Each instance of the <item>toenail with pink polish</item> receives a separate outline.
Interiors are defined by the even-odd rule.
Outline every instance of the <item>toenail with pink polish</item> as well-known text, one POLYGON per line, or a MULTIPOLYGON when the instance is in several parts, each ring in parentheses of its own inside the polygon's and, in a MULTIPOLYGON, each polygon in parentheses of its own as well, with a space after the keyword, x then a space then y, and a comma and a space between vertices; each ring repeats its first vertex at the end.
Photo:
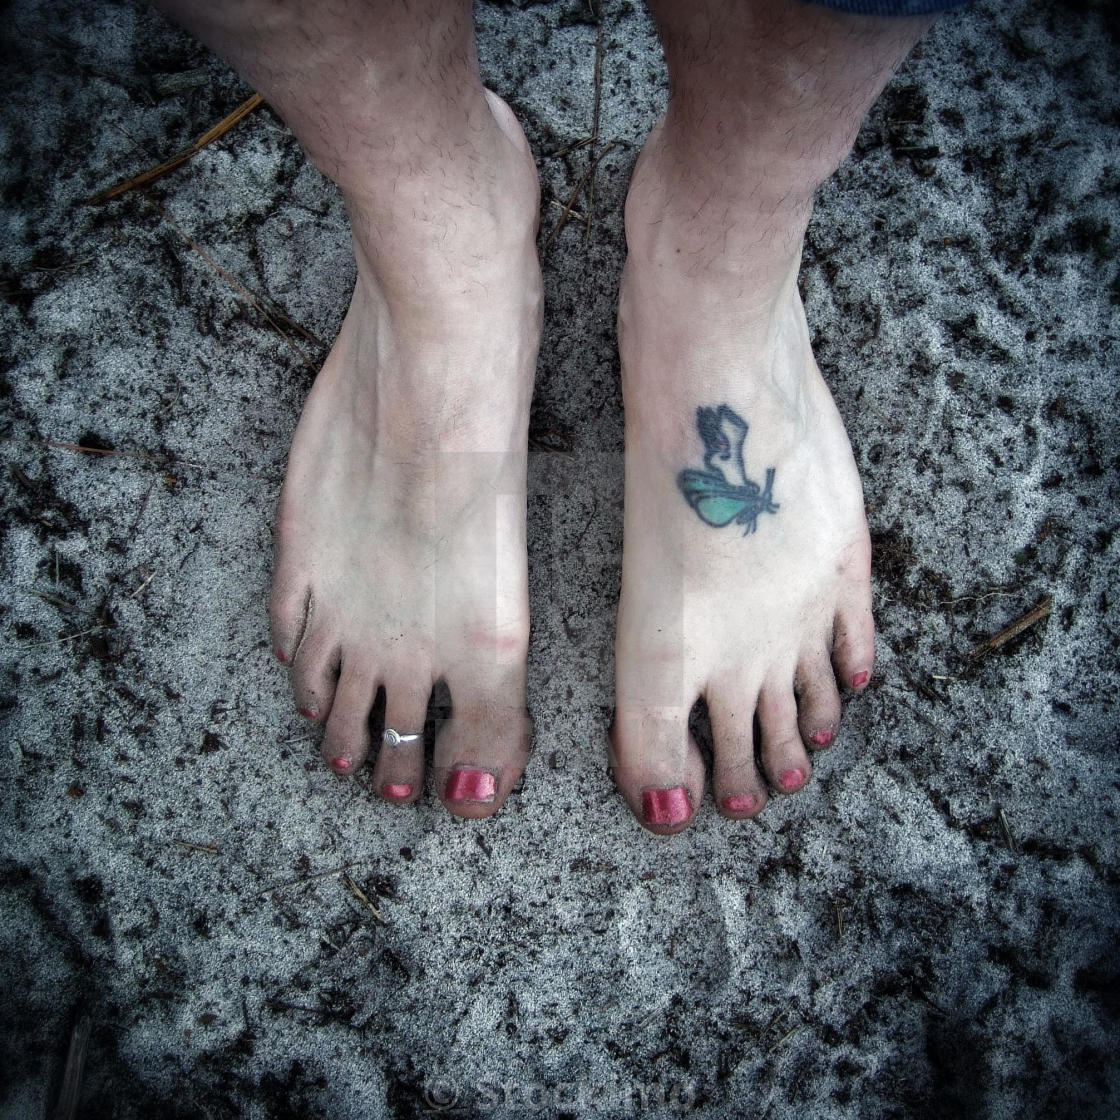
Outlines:
POLYGON ((382 787, 382 793, 384 797, 397 800, 408 798, 412 792, 412 786, 407 783, 401 783, 385 782, 382 787))
POLYGON ((851 679, 851 684, 853 689, 857 689, 866 683, 870 675, 869 671, 864 670, 853 675, 851 679))
POLYGON ((830 743, 834 736, 833 730, 829 728, 823 728, 814 732, 811 737, 813 742, 818 745, 824 746, 830 743))
POLYGON ((779 782, 782 788, 788 791, 796 789, 805 781, 806 777, 805 773, 800 767, 783 771, 779 775, 779 782))
POLYGON ((330 760, 330 765, 335 769, 341 771, 350 771, 353 762, 347 757, 337 757, 330 760))
POLYGON ((721 801, 721 805, 727 812, 744 812, 748 813, 754 811, 757 805, 757 800, 753 795, 747 794, 731 795, 724 797, 721 801))
POLYGON ((666 825, 674 825, 686 821, 691 813, 691 806, 687 790, 682 786, 642 791, 642 811, 645 822, 649 824, 666 825))
POLYGON ((282 664, 287 662, 287 658, 285 653, 281 648, 276 648, 274 652, 276 659, 282 664))
POLYGON ((311 719, 317 718, 319 714, 318 709, 308 708, 310 707, 302 706, 298 709, 300 715, 306 718, 311 719))
POLYGON ((496 780, 493 774, 485 770, 468 768, 460 768, 451 772, 447 780, 444 793, 445 801, 466 801, 485 802, 493 800, 496 795, 496 780))

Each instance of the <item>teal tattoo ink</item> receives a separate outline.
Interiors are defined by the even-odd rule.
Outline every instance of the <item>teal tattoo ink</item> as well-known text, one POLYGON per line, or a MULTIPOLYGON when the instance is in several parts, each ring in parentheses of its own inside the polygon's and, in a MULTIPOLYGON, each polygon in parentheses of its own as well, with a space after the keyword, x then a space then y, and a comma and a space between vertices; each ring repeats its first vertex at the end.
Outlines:
POLYGON ((677 475, 677 484, 689 505, 707 525, 718 528, 734 523, 744 526, 744 535, 756 532, 758 517, 763 513, 775 514, 780 506, 771 500, 775 469, 768 468, 763 488, 746 477, 743 455, 748 425, 734 410, 724 403, 718 408, 699 407, 697 411, 697 428, 705 449, 703 470, 685 469, 677 475))

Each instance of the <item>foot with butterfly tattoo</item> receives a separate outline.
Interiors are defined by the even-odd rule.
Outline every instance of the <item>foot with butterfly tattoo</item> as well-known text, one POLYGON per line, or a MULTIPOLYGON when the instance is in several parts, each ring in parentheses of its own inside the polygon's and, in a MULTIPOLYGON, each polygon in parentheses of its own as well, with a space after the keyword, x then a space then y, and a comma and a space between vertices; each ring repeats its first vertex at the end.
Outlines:
POLYGON ((635 169, 626 208, 628 254, 620 294, 619 333, 626 418, 626 477, 623 573, 616 642, 616 709, 610 737, 614 778, 634 814, 651 832, 674 833, 688 826, 704 800, 705 763, 689 729, 690 711, 701 696, 707 701, 713 737, 712 788, 717 811, 734 820, 756 816, 772 795, 801 791, 812 776, 814 753, 835 743, 840 729, 841 693, 866 688, 874 658, 869 539, 861 485, 841 418, 816 364, 796 280, 815 189, 847 153, 863 114, 926 22, 837 15, 819 7, 764 0, 738 5, 653 0, 670 70, 670 110, 648 138, 635 169))
POLYGON ((793 794, 810 780, 813 753, 831 745, 839 729, 842 689, 863 689, 873 666, 873 631, 869 577, 870 548, 859 479, 840 417, 813 359, 796 281, 798 244, 740 274, 681 266, 650 188, 657 137, 636 170, 626 217, 630 252, 623 280, 619 318, 626 416, 626 499, 623 576, 616 647, 617 704, 612 734, 612 763, 619 786, 638 819, 654 831, 675 832, 687 825, 704 798, 705 765, 688 729, 690 711, 700 695, 707 700, 714 741, 713 790, 718 811, 731 818, 752 817, 765 807, 770 790, 793 794))

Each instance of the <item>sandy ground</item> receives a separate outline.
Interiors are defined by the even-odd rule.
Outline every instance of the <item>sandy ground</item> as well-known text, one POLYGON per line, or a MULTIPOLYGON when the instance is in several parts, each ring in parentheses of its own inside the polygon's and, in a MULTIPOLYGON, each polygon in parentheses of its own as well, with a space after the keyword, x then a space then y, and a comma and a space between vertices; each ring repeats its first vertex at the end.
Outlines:
MULTIPOLYGON (((819 358, 847 421, 865 484, 875 548, 879 665, 871 692, 849 705, 843 735, 802 795, 773 802, 756 823, 728 824, 706 802, 689 832, 667 842, 640 831, 612 790, 604 757, 621 540, 621 411, 613 322, 627 173, 667 89, 653 31, 641 6, 613 0, 602 9, 601 145, 591 226, 572 220, 543 250, 549 312, 534 405, 529 520, 534 626, 529 680, 536 746, 525 779, 494 821, 456 822, 430 796, 403 813, 325 771, 267 648, 270 521, 298 408, 341 318, 353 276, 341 201, 266 108, 157 185, 96 208, 83 200, 184 146, 250 94, 226 66, 139 3, 15 0, 3 26, 0 492, 3 503, 0 824, 0 1116, 39 1117, 54 1107, 72 1026, 92 1022, 81 1117, 355 1117, 576 1115, 1105 1117, 1120 1111, 1117 824, 1117 390, 1120 20, 1107 2, 984 2, 939 24, 895 79, 820 201, 805 251, 804 290, 819 358), (967 653, 1048 595, 1050 615, 983 657, 967 653)), ((544 240, 594 153, 574 145, 592 128, 597 24, 583 2, 480 5, 477 9, 485 78, 519 111, 542 171, 544 240)))

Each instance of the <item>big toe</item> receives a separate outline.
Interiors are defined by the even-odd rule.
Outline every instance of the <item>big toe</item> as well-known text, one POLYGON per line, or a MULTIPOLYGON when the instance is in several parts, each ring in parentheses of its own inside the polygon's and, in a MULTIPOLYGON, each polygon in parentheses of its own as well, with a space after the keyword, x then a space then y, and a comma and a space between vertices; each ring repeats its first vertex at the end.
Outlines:
POLYGON ((452 697, 452 718, 443 725, 437 737, 433 767, 437 793, 447 810, 457 816, 474 819, 490 816, 499 810, 524 771, 531 737, 531 725, 524 703, 524 673, 519 670, 508 674, 505 680, 482 683, 476 680, 448 679, 452 697))
POLYGON ((689 710, 686 706, 661 708, 629 707, 619 706, 610 731, 611 759, 616 784, 637 820, 651 832, 667 835, 682 831, 691 821, 703 797, 704 771, 702 757, 688 729, 689 710))

